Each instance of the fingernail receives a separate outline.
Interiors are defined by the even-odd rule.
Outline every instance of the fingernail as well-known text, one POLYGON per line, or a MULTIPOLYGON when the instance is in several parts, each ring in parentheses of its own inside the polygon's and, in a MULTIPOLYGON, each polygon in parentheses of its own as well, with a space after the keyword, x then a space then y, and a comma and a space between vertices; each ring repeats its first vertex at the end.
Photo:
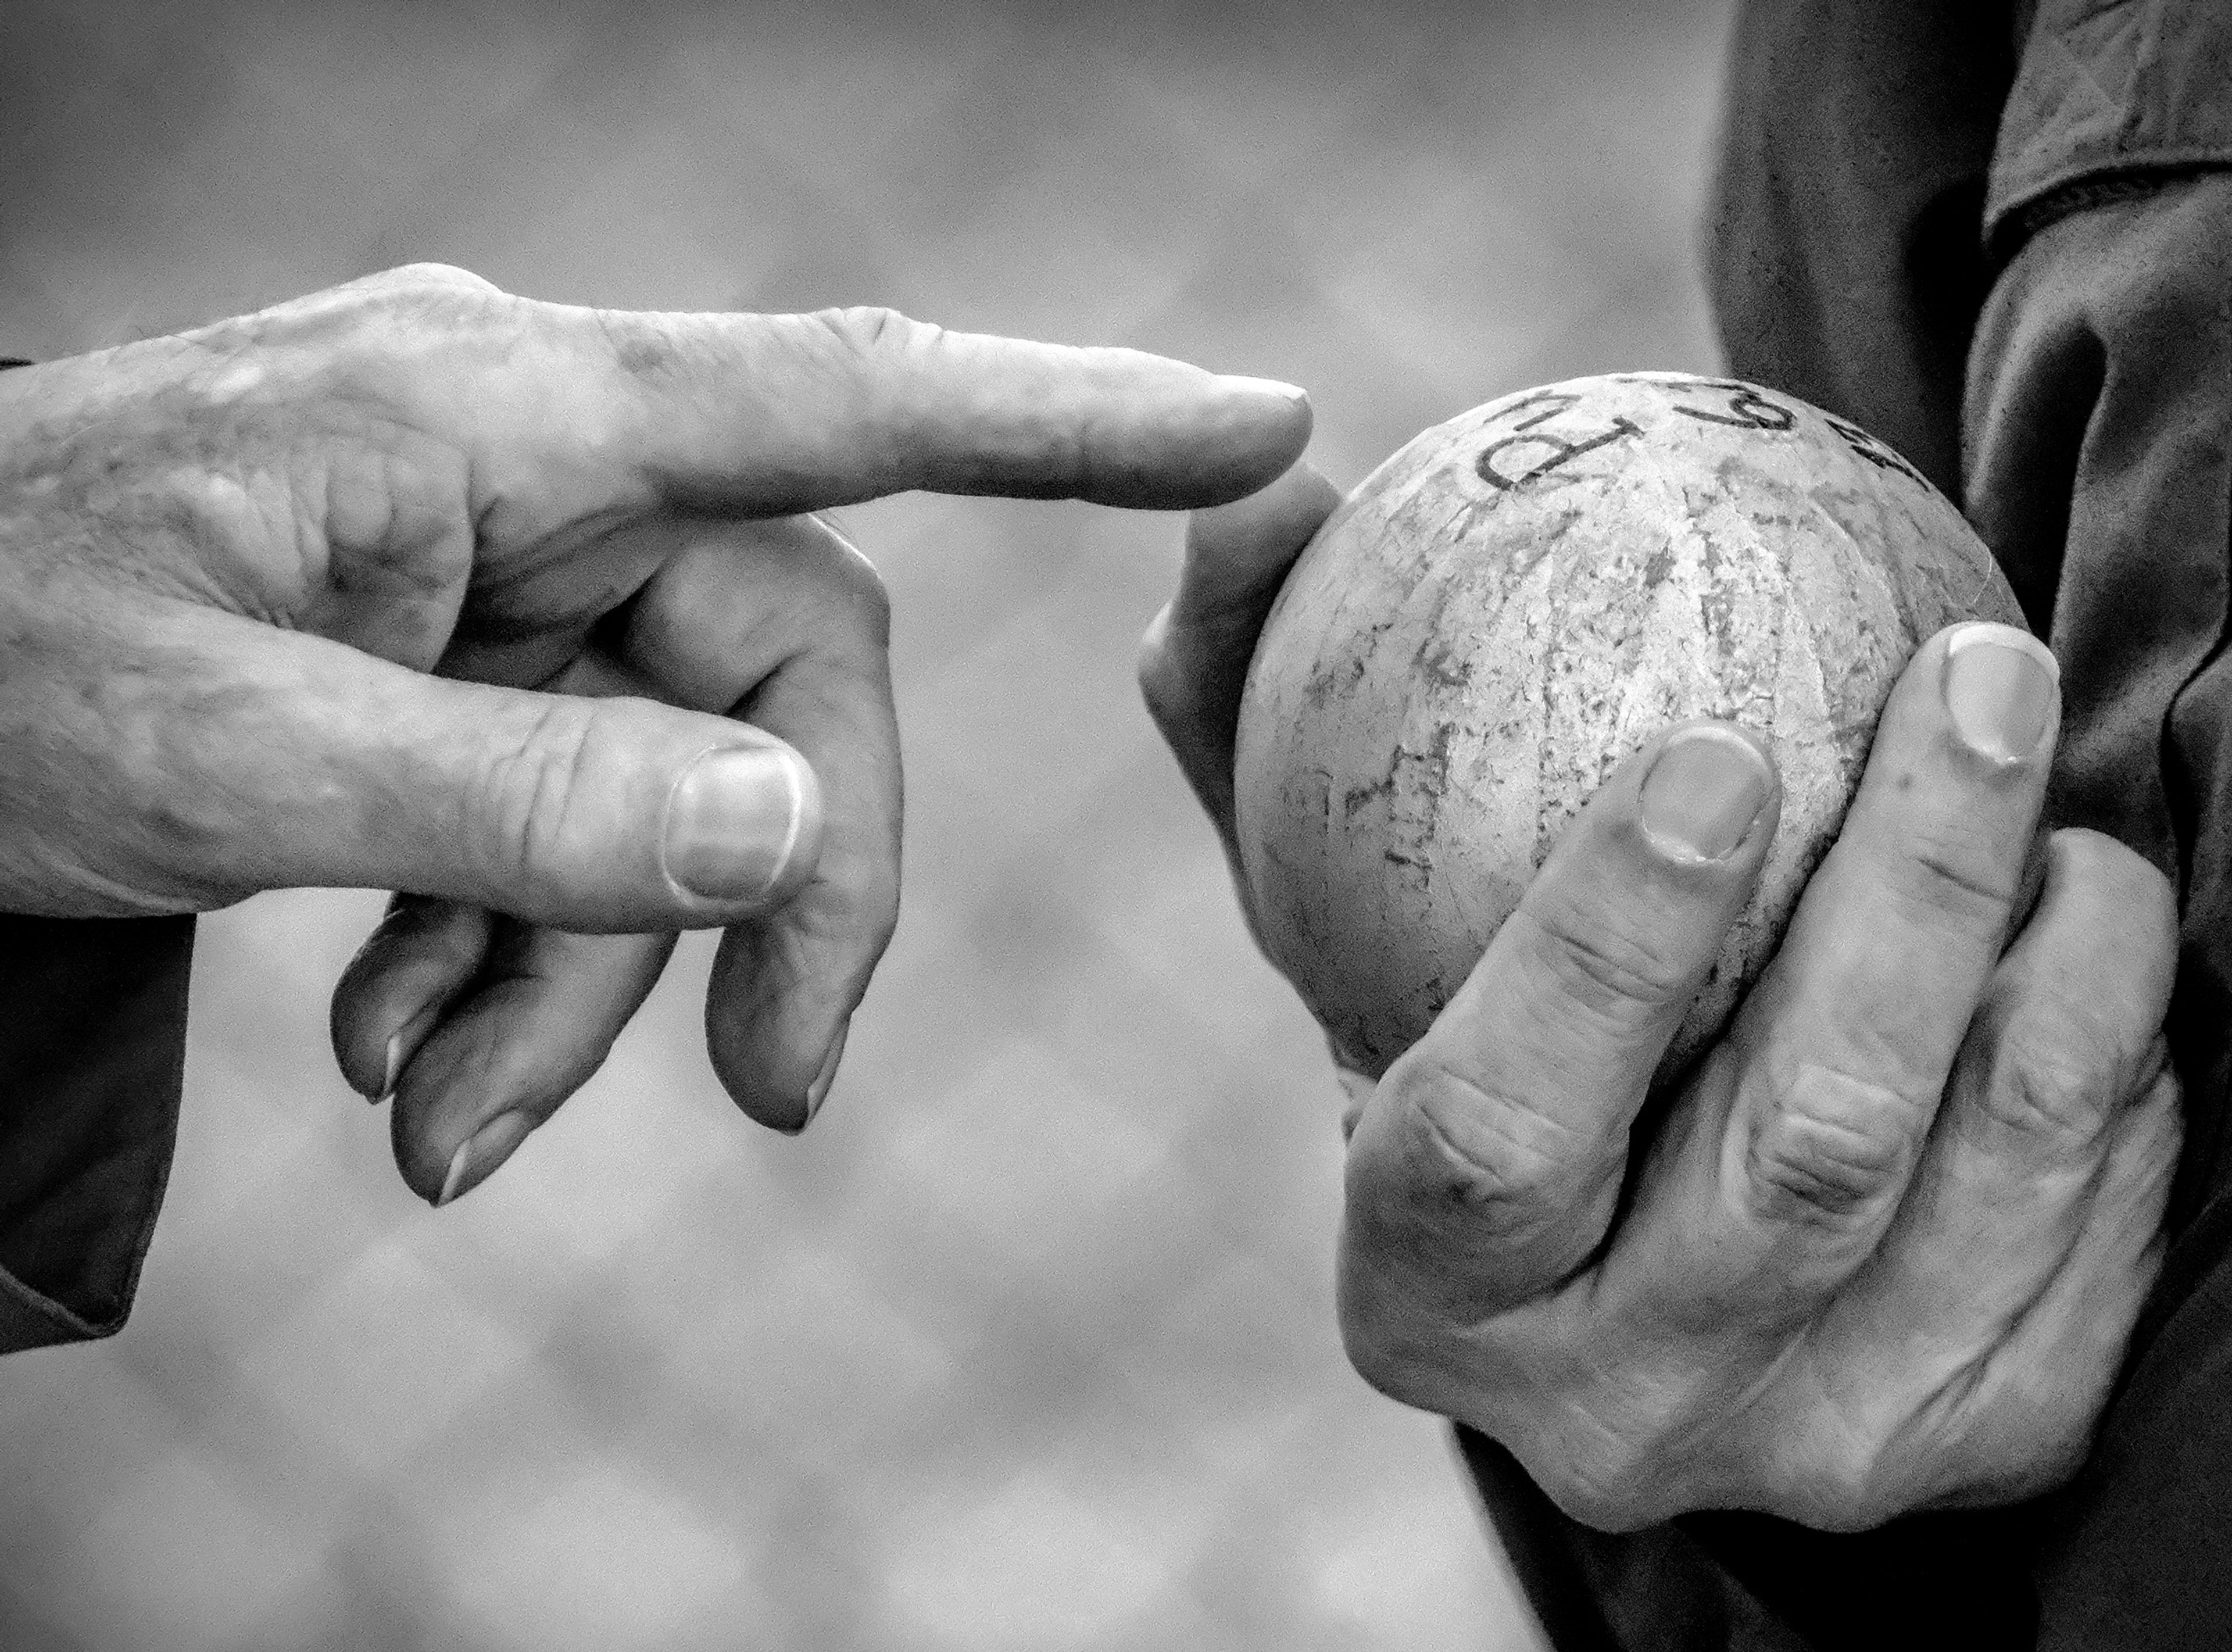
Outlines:
POLYGON ((1731 729, 1707 725, 1680 730, 1668 740, 1643 783, 1640 803, 1642 824, 1658 849, 1677 859, 1710 863, 1726 858, 1742 843, 1769 796, 1773 774, 1759 750, 1731 729))
POLYGON ((1980 621, 1960 627, 1948 639, 1943 687, 1946 706, 1956 732, 1970 748, 1997 763, 2013 763, 2035 755, 2047 735, 2054 714, 2059 669, 2051 652, 2040 639, 2014 626, 1980 621))
POLYGON ((522 1112, 509 1110, 485 1123, 456 1150, 450 1163, 442 1188, 434 1202, 435 1208, 443 1208, 483 1182, 511 1156, 534 1128, 534 1121, 522 1112))
POLYGON ((1273 397, 1294 404, 1307 404, 1307 392, 1297 385, 1269 379, 1236 375, 1219 375, 1219 382, 1226 390, 1237 393, 1273 397))
POLYGON ((387 1041, 385 1047, 384 1074, 381 1085, 378 1092, 367 1098, 375 1105, 392 1098, 397 1085, 402 1063, 404 1032, 399 1028, 387 1041))
POLYGON ((808 777, 796 755, 781 748, 731 748, 711 750, 698 757, 677 781, 668 802, 662 845, 663 866, 670 880, 689 894, 719 901, 750 900, 763 896, 776 884, 797 845, 805 818, 808 777))
POLYGON ((811 1123, 825 1101, 832 1085, 845 1050, 849 1033, 849 1020, 839 1030, 826 1054, 817 1076, 808 1088, 806 1098, 804 1125, 811 1123))

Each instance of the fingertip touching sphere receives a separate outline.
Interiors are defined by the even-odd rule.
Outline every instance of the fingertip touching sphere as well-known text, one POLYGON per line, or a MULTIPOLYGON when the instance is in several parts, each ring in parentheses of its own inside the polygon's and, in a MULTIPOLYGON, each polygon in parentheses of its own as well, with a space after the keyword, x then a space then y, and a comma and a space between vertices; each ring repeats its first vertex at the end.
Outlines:
POLYGON ((1775 949, 1806 880, 1835 838, 1891 686, 1923 641, 1963 618, 2022 623, 2012 591, 1955 507, 1883 443, 1793 397, 1731 380, 1638 373, 1576 379, 1502 398, 1422 433, 1369 476, 1331 517, 1292 571, 1255 653, 1240 716, 1236 768, 1237 839, 1262 943, 1349 1059, 1376 1075, 1420 1036, 1469 973, 1560 833, 1613 766, 1666 724, 1702 716, 1732 720, 1766 736, 1783 778, 1781 823, 1759 883, 1659 1070, 1669 1077, 1713 1039, 1775 949))

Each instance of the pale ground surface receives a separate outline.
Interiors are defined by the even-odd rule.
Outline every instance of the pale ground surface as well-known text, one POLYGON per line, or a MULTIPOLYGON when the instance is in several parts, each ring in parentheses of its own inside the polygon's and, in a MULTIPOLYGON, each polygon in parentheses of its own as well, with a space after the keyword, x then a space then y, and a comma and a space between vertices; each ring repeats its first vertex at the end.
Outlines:
MULTIPOLYGON (((438 1216, 405 1193, 387 1161, 384 1118, 345 1091, 322 1040, 326 991, 378 907, 356 892, 263 897, 204 925, 182 1148, 133 1323, 114 1343, 0 1364, 0 1643, 15 1652, 305 1649, 1504 1649, 1533 1644, 1433 1422, 1372 1396, 1341 1361, 1328 1303, 1338 1170, 1334 1095, 1307 1023, 1244 941, 1214 846, 1133 699, 1130 649, 1173 572, 1176 525, 1157 518, 912 498, 849 514, 892 586, 911 784, 908 910, 826 1116, 797 1143, 756 1133, 724 1105, 698 1040, 706 946, 691 943, 603 1074, 495 1183, 438 1216)), ((938 8, 930 23, 645 4, 110 5, 10 0, 0 20, 0 353, 55 354, 165 330, 414 257, 455 261, 526 293, 624 306, 781 308, 886 301, 951 325, 1153 347, 1314 388, 1321 464, 1348 481, 1422 426, 1509 388, 1597 369, 1713 365, 1691 251, 1723 6, 1447 6, 1361 22, 1328 6, 1215 25, 1119 7, 1124 24, 1049 23, 1038 8, 938 8)))

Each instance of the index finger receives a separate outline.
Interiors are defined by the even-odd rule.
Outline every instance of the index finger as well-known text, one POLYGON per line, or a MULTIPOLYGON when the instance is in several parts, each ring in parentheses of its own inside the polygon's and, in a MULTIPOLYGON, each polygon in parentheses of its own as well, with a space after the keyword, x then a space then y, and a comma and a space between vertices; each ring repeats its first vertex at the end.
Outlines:
POLYGON ((1258 489, 1288 467, 1307 444, 1312 414, 1302 391, 1272 380, 1217 375, 1195 366, 1131 349, 1078 347, 946 330, 882 308, 769 315, 561 311, 592 362, 600 421, 622 420, 611 457, 626 457, 668 505, 751 515, 795 514, 906 490, 1081 500, 1110 505, 1179 510, 1220 503, 1258 489))

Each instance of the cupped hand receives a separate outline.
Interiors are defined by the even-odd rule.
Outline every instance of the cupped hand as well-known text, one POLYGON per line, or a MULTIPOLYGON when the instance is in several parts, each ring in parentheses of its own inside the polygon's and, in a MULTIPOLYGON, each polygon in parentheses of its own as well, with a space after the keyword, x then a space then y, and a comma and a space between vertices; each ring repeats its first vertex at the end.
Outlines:
POLYGON ((810 511, 915 487, 1177 509, 1240 496, 1279 473, 1307 438, 1301 393, 1126 351, 1074 349, 944 332, 880 310, 794 315, 626 314, 529 301, 457 270, 419 265, 192 332, 0 374, 0 910, 86 917, 208 910, 268 887, 372 885, 406 892, 341 987, 334 1025, 343 1069, 367 1094, 395 1094, 398 1162, 419 1193, 450 1197, 482 1177, 600 1060, 683 928, 726 926, 707 1022, 715 1065, 742 1105, 766 1123, 796 1129, 819 1098, 895 914, 900 792, 881 590, 869 565, 810 511))
MULTIPOLYGON (((2176 964, 2175 900, 2165 879, 2135 853, 2089 831, 2035 833, 2060 710, 2050 655, 2006 627, 1970 625, 1942 633, 1920 650, 1887 704, 1860 791, 1772 963, 1721 1040, 1671 1093, 1651 1095, 1652 1071, 1748 896, 1776 822, 1777 782, 1763 748, 1732 725, 1698 722, 1664 731, 1622 763, 1561 839, 1454 1001, 1376 1084, 1353 1073, 1340 1313, 1351 1358, 1393 1396, 1470 1423, 1506 1445, 1560 1507, 1591 1526, 1625 1530, 1701 1508, 1758 1509, 1827 1529, 1858 1529, 1915 1509, 2013 1500, 2059 1483, 2081 1461, 2161 1252, 2159 1228, 2179 1140, 2178 1095, 2160 1033, 2176 964)), ((1179 596, 1150 633, 1142 672, 1152 707, 1231 848, 1230 745, 1248 653, 1288 564, 1335 500, 1324 481, 1301 469, 1256 497, 1195 518, 1179 596)))

